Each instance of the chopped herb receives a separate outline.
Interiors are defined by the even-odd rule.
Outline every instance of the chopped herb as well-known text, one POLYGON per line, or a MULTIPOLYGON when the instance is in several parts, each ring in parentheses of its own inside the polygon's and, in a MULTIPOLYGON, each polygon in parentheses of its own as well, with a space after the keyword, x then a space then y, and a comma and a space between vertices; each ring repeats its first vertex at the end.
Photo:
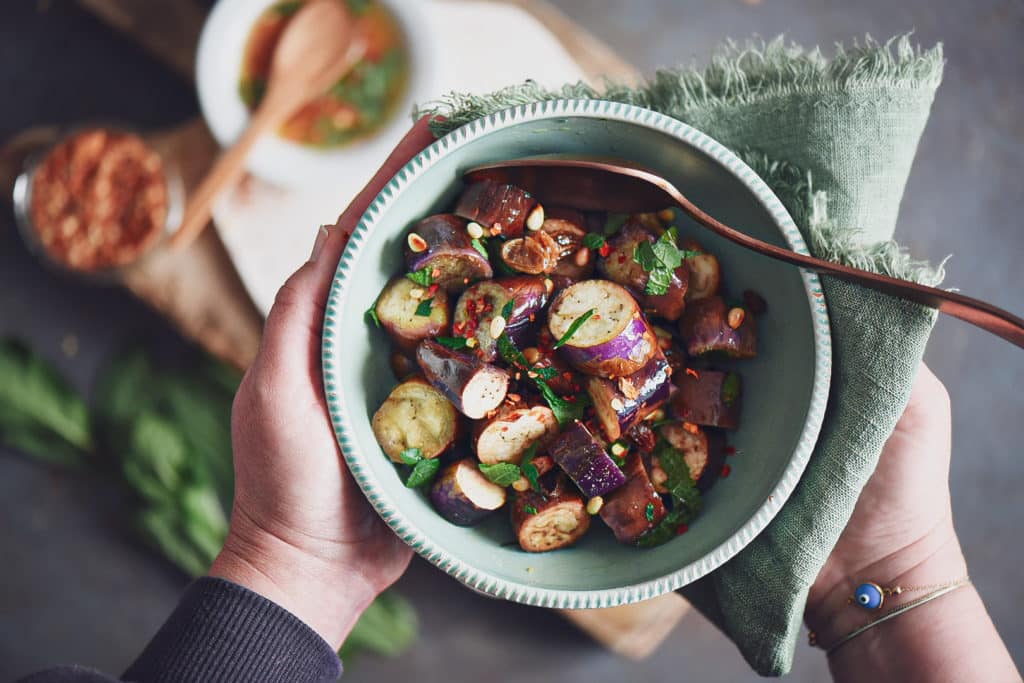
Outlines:
POLYGON ((425 485, 431 482, 437 473, 440 467, 440 460, 436 459, 423 459, 416 463, 411 473, 405 482, 405 486, 409 488, 417 488, 425 485))
POLYGON ((434 341, 453 350, 460 350, 465 348, 468 346, 467 339, 462 337, 453 337, 439 336, 434 338, 434 341))
POLYGON ((553 348, 558 349, 570 340, 573 335, 578 331, 583 324, 593 316, 596 311, 596 309, 591 308, 573 321, 565 333, 555 344, 553 348))
POLYGON ((471 243, 474 249, 475 249, 486 259, 490 258, 485 245, 482 239, 478 238, 474 238, 471 243))
POLYGON ((516 481, 522 476, 519 466, 513 463, 503 462, 504 463, 489 464, 481 463, 479 466, 480 471, 494 484, 505 487, 510 485, 516 481))
POLYGON ((688 259, 703 255, 705 252, 698 250, 684 249, 680 249, 680 255, 683 260, 688 259))
POLYGON ((536 454, 538 446, 538 442, 534 442, 524 453, 520 466, 521 473, 529 482, 532 489, 539 493, 542 493, 539 482, 539 471, 535 464, 532 462, 536 454))
POLYGON ((431 274, 432 269, 429 265, 419 270, 407 274, 406 277, 415 283, 427 288, 433 284, 433 279, 431 274))
POLYGON ((548 380, 554 379, 560 374, 557 368, 553 367, 542 367, 532 366, 531 371, 537 374, 541 379, 548 380))
POLYGON ((538 379, 534 380, 543 397, 548 404, 560 425, 568 424, 583 418, 584 410, 589 404, 589 400, 585 394, 577 395, 573 401, 566 400, 552 390, 546 382, 538 379))
POLYGON ((604 234, 609 236, 619 231, 628 219, 628 214, 614 214, 614 213, 607 216, 603 229, 604 234))
POLYGON ((606 243, 605 237, 597 233, 588 233, 583 239, 583 245, 591 249, 597 250, 604 246, 606 243))
POLYGON ((376 302, 364 312, 364 321, 368 323, 373 323, 376 327, 381 328, 381 322, 377 314, 376 309, 376 302))
POLYGON ((688 524, 700 513, 702 506, 701 496, 680 451, 662 442, 656 452, 659 464, 669 477, 665 484, 672 496, 673 508, 660 523, 640 538, 637 543, 638 547, 649 548, 663 544, 676 536, 680 525, 688 524))
POLYGON ((400 454, 400 458, 402 462, 408 465, 414 465, 422 460, 423 460, 422 450, 418 447, 414 447, 403 450, 400 454))
POLYGON ((645 289, 645 293, 649 295, 661 295, 667 292, 675 269, 682 265, 682 254, 676 245, 677 231, 675 227, 671 227, 662 234, 654 243, 643 241, 635 248, 633 258, 649 275, 645 289))
POLYGON ((722 402, 727 406, 732 406, 738 400, 741 389, 741 378, 736 372, 729 372, 726 376, 721 386, 720 390, 722 402))
POLYGON ((512 313, 514 309, 514 299, 510 299, 502 308, 501 313, 502 317, 507 321, 511 318, 512 313))
POLYGON ((531 505, 527 505, 526 507, 525 505, 525 511, 529 514, 534 515, 538 514, 538 512, 537 508, 531 505))
POLYGON ((423 317, 430 317, 432 310, 432 303, 435 298, 431 297, 420 302, 415 311, 415 315, 423 317))
POLYGON ((653 522, 655 514, 655 507, 653 503, 648 503, 645 509, 645 517, 648 522, 653 522))

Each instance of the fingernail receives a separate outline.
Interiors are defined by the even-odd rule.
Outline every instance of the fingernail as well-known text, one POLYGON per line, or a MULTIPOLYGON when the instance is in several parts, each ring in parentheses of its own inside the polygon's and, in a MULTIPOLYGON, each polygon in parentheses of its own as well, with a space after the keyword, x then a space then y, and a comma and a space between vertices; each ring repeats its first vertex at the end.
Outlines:
POLYGON ((315 262, 318 258, 324 246, 328 234, 328 230, 326 226, 320 226, 309 260, 311 262, 315 262))

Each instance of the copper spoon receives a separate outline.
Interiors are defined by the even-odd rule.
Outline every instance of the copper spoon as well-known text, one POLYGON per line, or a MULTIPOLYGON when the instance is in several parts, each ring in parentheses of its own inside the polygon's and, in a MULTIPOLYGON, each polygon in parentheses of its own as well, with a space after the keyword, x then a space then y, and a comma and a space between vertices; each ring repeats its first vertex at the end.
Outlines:
POLYGON ((185 248, 198 235, 210 220, 214 202, 223 190, 237 182, 243 173, 245 160, 250 150, 262 135, 281 126, 290 115, 310 100, 321 95, 348 72, 362 58, 366 48, 365 41, 356 37, 354 20, 343 2, 336 0, 313 0, 302 7, 286 26, 273 54, 265 95, 254 112, 246 129, 238 140, 220 156, 188 201, 180 229, 168 241, 173 249, 185 248))
POLYGON ((965 321, 1024 348, 1024 320, 991 304, 956 293, 865 271, 804 255, 761 241, 722 223, 700 209, 666 179, 651 171, 627 162, 601 158, 544 156, 513 160, 479 166, 465 173, 466 179, 472 181, 489 179, 520 186, 542 202, 554 205, 572 206, 581 210, 600 210, 618 213, 650 212, 675 204, 705 228, 730 241, 757 253, 820 273, 829 275, 930 307, 965 321))

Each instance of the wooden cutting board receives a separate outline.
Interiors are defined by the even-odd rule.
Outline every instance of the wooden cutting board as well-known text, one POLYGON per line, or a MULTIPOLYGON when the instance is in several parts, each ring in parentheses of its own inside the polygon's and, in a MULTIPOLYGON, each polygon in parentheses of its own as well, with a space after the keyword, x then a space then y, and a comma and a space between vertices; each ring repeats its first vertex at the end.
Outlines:
MULTIPOLYGON (((130 270, 125 277, 125 286, 168 318, 185 335, 219 357, 243 369, 249 365, 257 352, 263 321, 236 272, 228 252, 214 230, 208 229, 191 247, 180 253, 158 251, 130 270)), ((128 35, 179 74, 189 79, 193 78, 196 47, 206 11, 193 0, 78 0, 79 4, 128 35)), ((563 610, 565 616, 611 650, 631 658, 643 658, 655 649, 688 611, 690 605, 675 593, 637 604, 601 610, 563 610)), ((590 79, 606 76, 626 82, 637 80, 637 71, 605 45, 543 0, 506 0, 531 14, 554 33, 590 79)), ((178 159, 186 189, 196 186, 219 149, 201 120, 196 120, 150 138, 159 151, 178 159)))

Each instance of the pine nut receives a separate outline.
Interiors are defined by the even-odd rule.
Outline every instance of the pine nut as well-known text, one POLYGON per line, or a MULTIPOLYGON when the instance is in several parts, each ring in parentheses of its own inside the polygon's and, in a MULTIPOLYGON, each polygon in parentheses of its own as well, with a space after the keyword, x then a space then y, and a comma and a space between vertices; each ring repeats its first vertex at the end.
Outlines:
POLYGON ((506 326, 506 321, 504 317, 499 315, 492 319, 489 330, 492 339, 498 339, 505 330, 506 326))
POLYGON ((598 514, 603 506, 604 502, 602 496, 595 496, 589 500, 586 505, 586 511, 592 516, 598 514))
POLYGON ((530 489, 530 483, 525 477, 521 477, 512 484, 512 488, 518 492, 524 492, 530 489))
POLYGON ((426 291, 421 288, 414 288, 409 291, 409 297, 413 299, 418 300, 422 298, 426 291))
POLYGON ((587 247, 582 247, 576 251, 574 257, 574 262, 577 267, 585 267, 590 259, 590 249, 587 247))
POLYGON ((625 453, 627 449, 623 444, 619 442, 615 442, 611 447, 611 453, 617 457, 621 457, 625 453))
POLYGON ((479 239, 483 236, 484 230, 480 224, 476 222, 470 222, 467 226, 467 231, 471 238, 475 239, 479 239))
POLYGON ((414 232, 411 232, 407 238, 407 243, 410 249, 415 253, 422 253, 428 249, 428 244, 421 236, 414 232))
POLYGON ((745 320, 745 310, 739 307, 734 307, 728 311, 727 318, 727 322, 730 328, 735 329, 739 328, 745 320))
POLYGON ((526 221, 526 225, 529 230, 534 231, 540 230, 543 225, 545 218, 545 212, 543 206, 538 203, 528 216, 526 221))

